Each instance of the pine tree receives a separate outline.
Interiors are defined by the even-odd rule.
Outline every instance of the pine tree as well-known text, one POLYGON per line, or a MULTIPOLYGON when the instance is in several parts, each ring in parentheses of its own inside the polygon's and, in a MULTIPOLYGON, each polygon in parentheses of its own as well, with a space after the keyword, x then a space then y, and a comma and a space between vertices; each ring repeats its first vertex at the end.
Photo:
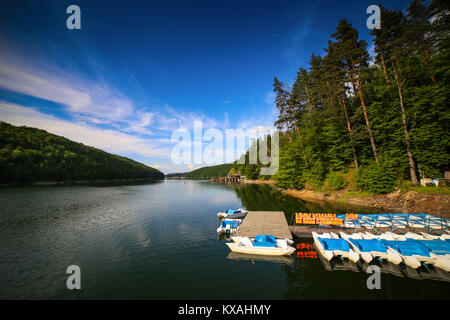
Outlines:
POLYGON ((395 65, 393 60, 399 61, 393 46, 398 43, 398 39, 402 39, 403 35, 405 32, 402 25, 404 21, 403 15, 400 11, 394 10, 390 10, 382 8, 381 13, 381 20, 383 21, 381 29, 375 29, 371 32, 375 37, 374 43, 377 54, 377 58, 382 62, 383 70, 385 74, 386 80, 389 83, 386 63, 390 63, 394 76, 394 81, 398 94, 401 111, 402 123, 404 132, 404 136, 409 164, 411 181, 413 185, 417 185, 418 181, 416 173, 416 167, 411 148, 410 135, 408 131, 408 126, 406 114, 403 90, 404 82, 399 75, 399 71, 395 65))
POLYGON ((345 20, 341 20, 337 28, 337 32, 331 35, 337 40, 337 50, 342 58, 346 61, 347 66, 349 66, 349 71, 352 75, 355 81, 361 104, 363 111, 367 129, 375 161, 378 162, 378 155, 375 142, 371 128, 363 93, 361 81, 360 80, 362 73, 367 71, 369 55, 366 48, 368 44, 362 40, 358 40, 358 32, 345 20))
POLYGON ((403 34, 404 50, 406 54, 410 54, 419 53, 422 57, 431 79, 434 84, 436 81, 434 75, 432 72, 429 60, 432 48, 431 38, 430 35, 432 30, 429 18, 430 13, 425 5, 425 0, 413 0, 407 9, 406 22, 405 28, 403 34))

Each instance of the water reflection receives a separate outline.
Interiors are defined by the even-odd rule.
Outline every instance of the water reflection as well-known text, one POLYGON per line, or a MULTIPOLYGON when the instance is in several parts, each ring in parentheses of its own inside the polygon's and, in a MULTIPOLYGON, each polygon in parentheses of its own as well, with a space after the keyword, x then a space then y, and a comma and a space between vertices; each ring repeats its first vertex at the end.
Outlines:
POLYGON ((269 256, 265 255, 247 254, 240 253, 234 252, 230 252, 227 257, 228 259, 237 260, 237 261, 242 260, 247 260, 252 262, 252 264, 255 264, 255 261, 259 261, 270 262, 285 264, 291 264, 295 262, 295 258, 291 256, 269 256))
POLYGON ((355 208, 354 206, 339 204, 333 204, 326 202, 307 202, 284 194, 275 188, 269 185, 257 185, 241 183, 237 184, 223 185, 226 187, 234 190, 246 209, 250 211, 283 211, 289 224, 295 212, 310 212, 325 213, 329 212, 338 213, 354 212, 365 213, 373 213, 377 211, 369 208, 355 208))
MULTIPOLYGON (((347 299, 383 298, 381 299, 398 297, 415 299, 420 298, 424 299, 435 298, 448 298, 450 288, 448 284, 450 273, 444 271, 431 266, 415 270, 406 266, 398 266, 385 262, 374 262, 379 266, 382 273, 383 290, 373 291, 367 289, 366 282, 368 276, 366 272, 368 265, 360 262, 356 264, 347 260, 339 260, 335 259, 329 262, 322 258, 315 248, 311 238, 296 239, 296 251, 292 256, 288 257, 289 263, 282 263, 281 267, 286 283, 285 298, 290 299, 320 298, 327 299, 343 298, 347 299)), ((294 212, 324 212, 343 213, 348 212, 371 213, 377 212, 376 210, 357 208, 350 206, 337 206, 324 202, 306 202, 286 195, 267 185, 234 184, 226 185, 216 184, 215 187, 229 188, 235 192, 247 210, 263 210, 284 211, 289 222, 294 212)), ((226 257, 233 260, 247 260, 255 262, 263 260, 269 263, 279 264, 281 262, 268 258, 246 257, 231 253, 226 257)), ((222 235, 219 240, 227 239, 226 235, 222 235)))
POLYGON ((346 259, 345 260, 335 259, 328 261, 322 258, 320 254, 318 255, 326 271, 340 271, 367 272, 367 268, 372 264, 377 265, 380 269, 381 273, 393 275, 399 277, 421 280, 428 279, 432 280, 450 282, 450 273, 431 265, 426 267, 422 267, 418 269, 414 269, 408 266, 402 265, 397 265, 384 261, 375 261, 374 263, 368 264, 364 262, 359 262, 356 264, 346 259))
POLYGON ((354 263, 346 259, 333 259, 329 261, 325 260, 316 249, 311 238, 296 239, 295 264, 287 265, 282 267, 286 275, 287 289, 285 293, 285 298, 292 299, 316 298, 323 299, 335 298, 350 299, 382 299, 398 297, 401 291, 401 298, 414 299, 449 299, 449 289, 450 273, 432 266, 422 267, 416 270, 404 265, 395 265, 385 261, 376 261, 372 263, 380 267, 382 286, 381 290, 369 290, 366 285, 367 278, 371 275, 366 272, 369 264, 362 262, 354 263))
POLYGON ((224 241, 230 241, 225 234, 218 237, 216 231, 218 225, 217 212, 230 208, 245 207, 250 210, 282 210, 288 215, 296 211, 333 212, 345 212, 340 208, 333 209, 327 204, 308 203, 289 197, 266 185, 236 185, 212 184, 208 181, 189 181, 185 180, 144 184, 84 186, 66 186, 23 188, 6 188, 0 190, 0 274, 0 298, 78 299, 271 299, 362 298, 366 297, 393 298, 423 297, 428 298, 449 298, 449 282, 428 280, 440 277, 429 270, 406 271, 383 273, 382 281, 383 291, 370 292, 365 285, 367 277, 362 264, 356 272, 346 269, 339 261, 325 269, 312 244, 312 239, 302 239, 295 244, 297 251, 290 257, 281 257, 282 261, 273 261, 273 257, 253 257, 231 254, 224 241), (82 291, 67 290, 65 269, 72 264, 80 265, 82 272, 82 291), (217 277, 224 272, 228 277, 217 277))

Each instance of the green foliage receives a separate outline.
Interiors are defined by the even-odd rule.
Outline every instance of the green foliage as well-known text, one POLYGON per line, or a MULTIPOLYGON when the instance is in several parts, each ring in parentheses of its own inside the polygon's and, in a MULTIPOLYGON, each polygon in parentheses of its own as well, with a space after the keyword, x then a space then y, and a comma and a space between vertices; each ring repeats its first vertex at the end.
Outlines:
POLYGON ((198 179, 202 179, 217 178, 226 176, 229 173, 233 166, 233 164, 220 164, 222 165, 211 166, 200 168, 184 174, 182 175, 186 178, 198 179))
POLYGON ((302 157, 301 146, 301 142, 299 138, 296 138, 293 142, 289 142, 289 138, 286 136, 281 136, 280 142, 280 146, 279 169, 274 178, 274 179, 280 187, 288 189, 291 188, 301 188, 304 186, 305 180, 302 174, 304 166, 304 162, 302 157))
POLYGON ((428 187, 422 186, 401 186, 400 189, 402 193, 405 193, 409 191, 414 191, 423 194, 440 194, 449 195, 450 197, 450 187, 446 186, 442 187, 432 186, 426 186, 428 187))
POLYGON ((387 163, 383 162, 379 163, 373 162, 363 168, 359 171, 356 183, 358 188, 376 194, 384 194, 389 193, 393 191, 396 185, 396 178, 391 167, 387 163))
POLYGON ((328 188, 329 188, 336 191, 344 189, 346 187, 346 183, 340 172, 336 172, 332 171, 333 172, 329 172, 326 178, 325 182, 328 188))
POLYGON ((57 136, 35 128, 13 126, 4 122, 0 122, 0 183, 28 183, 46 181, 56 182, 81 180, 85 181, 123 179, 164 179, 164 174, 158 170, 124 157, 110 154, 98 149, 74 142, 63 137, 57 136))
POLYGON ((270 150, 272 141, 270 136, 266 136, 261 138, 254 141, 251 145, 249 149, 239 160, 234 162, 234 165, 232 171, 240 174, 248 179, 253 180, 260 178, 269 180, 270 176, 261 175, 261 170, 265 166, 261 163, 260 153, 265 154, 271 158, 272 154, 270 150), (251 154, 259 155, 254 159, 250 157, 251 154))
MULTIPOLYGON (((323 56, 315 54, 311 56, 308 69, 299 68, 295 82, 290 86, 274 78, 275 104, 278 110, 278 118, 275 123, 280 135, 280 169, 274 178, 280 187, 289 188, 312 187, 319 190, 324 182, 335 189, 342 186, 333 172, 351 172, 359 167, 360 171, 357 185, 366 192, 383 193, 391 191, 397 179, 414 181, 422 174, 432 177, 442 177, 444 168, 450 167, 450 137, 449 133, 450 113, 449 103, 450 99, 450 21, 446 2, 439 0, 426 1, 416 0, 411 2, 406 12, 381 8, 382 27, 371 32, 374 37, 375 64, 370 65, 369 45, 359 38, 358 31, 346 20, 340 20, 323 56)), ((349 188, 355 188, 353 181, 349 181, 349 188)))

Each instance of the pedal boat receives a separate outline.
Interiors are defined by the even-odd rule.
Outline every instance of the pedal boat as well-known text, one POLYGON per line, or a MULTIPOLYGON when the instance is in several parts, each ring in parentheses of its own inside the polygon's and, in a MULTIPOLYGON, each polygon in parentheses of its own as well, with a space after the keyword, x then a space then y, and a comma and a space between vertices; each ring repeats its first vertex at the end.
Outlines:
POLYGON ((292 254, 296 249, 287 243, 286 239, 277 239, 271 235, 257 235, 253 240, 248 237, 240 237, 239 242, 227 243, 226 244, 230 249, 233 252, 248 254, 262 255, 271 256, 279 256, 288 255, 292 254))

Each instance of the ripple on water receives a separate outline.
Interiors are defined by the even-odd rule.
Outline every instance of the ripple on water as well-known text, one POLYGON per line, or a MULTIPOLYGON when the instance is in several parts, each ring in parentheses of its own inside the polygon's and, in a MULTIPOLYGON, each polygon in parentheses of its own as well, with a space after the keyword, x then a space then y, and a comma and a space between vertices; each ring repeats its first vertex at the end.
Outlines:
MULTIPOLYGON (((345 296, 358 298, 368 294, 361 291, 361 275, 348 277, 338 272, 327 272, 318 261, 295 260, 294 265, 286 266, 275 263, 227 259, 229 250, 224 241, 217 241, 216 229, 219 224, 215 213, 231 208, 245 207, 250 210, 282 210, 287 213, 316 211, 325 212, 331 208, 305 203, 273 191, 264 186, 250 185, 237 187, 198 181, 166 181, 155 184, 94 187, 90 186, 4 189, 0 193, 0 275, 0 298, 62 298, 66 299, 119 298, 170 298, 174 299, 217 298, 310 298, 333 297, 333 292, 326 291, 326 283, 346 288, 345 296), (72 264, 80 265, 82 272, 82 291, 69 291, 66 287, 66 268, 72 264)), ((440 286, 435 283, 424 285, 391 277, 388 284, 397 291, 388 293, 395 297, 407 297, 409 291, 427 297, 442 297, 450 286, 440 286)))

